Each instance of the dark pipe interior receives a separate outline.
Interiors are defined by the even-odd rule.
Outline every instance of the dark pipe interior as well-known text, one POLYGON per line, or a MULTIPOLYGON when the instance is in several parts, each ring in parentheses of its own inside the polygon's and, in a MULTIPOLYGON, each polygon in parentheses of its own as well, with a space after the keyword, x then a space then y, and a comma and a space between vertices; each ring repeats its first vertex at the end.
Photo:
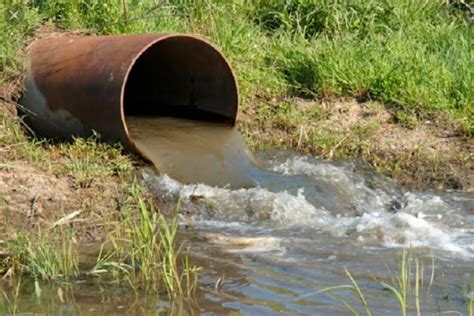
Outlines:
POLYGON ((198 120, 224 121, 234 125, 236 116, 238 99, 236 83, 229 66, 219 52, 209 45, 195 38, 180 36, 176 36, 159 41, 142 53, 134 65, 127 79, 124 96, 124 108, 125 116, 168 116, 188 118, 198 120))

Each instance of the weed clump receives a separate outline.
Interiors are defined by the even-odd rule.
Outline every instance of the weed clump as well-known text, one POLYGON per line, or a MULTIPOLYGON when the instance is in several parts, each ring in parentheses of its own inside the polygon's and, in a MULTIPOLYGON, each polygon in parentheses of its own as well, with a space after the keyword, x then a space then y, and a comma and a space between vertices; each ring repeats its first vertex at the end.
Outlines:
POLYGON ((6 241, 6 258, 3 258, 1 268, 4 273, 4 278, 15 278, 15 275, 25 275, 37 282, 50 281, 74 280, 81 276, 90 276, 104 281, 127 285, 135 292, 142 291, 164 293, 171 299, 175 297, 191 297, 196 289, 198 268, 190 265, 188 257, 181 254, 181 247, 177 245, 176 235, 178 231, 179 218, 178 214, 170 218, 159 212, 144 197, 143 189, 135 183, 130 190, 130 199, 117 215, 109 214, 107 218, 102 218, 105 233, 101 234, 103 241, 98 252, 87 256, 82 255, 84 237, 88 234, 75 216, 67 216, 46 227, 38 224, 28 235, 21 231, 10 231, 10 239, 6 241), (91 256, 96 258, 92 265, 90 261, 91 256))

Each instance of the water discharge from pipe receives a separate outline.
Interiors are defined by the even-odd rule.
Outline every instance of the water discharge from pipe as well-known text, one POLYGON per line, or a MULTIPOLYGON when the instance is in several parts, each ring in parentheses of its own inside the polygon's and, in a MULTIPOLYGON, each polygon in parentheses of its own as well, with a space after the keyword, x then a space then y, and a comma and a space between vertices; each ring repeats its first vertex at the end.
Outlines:
POLYGON ((340 189, 336 186, 311 181, 305 176, 286 177, 272 170, 268 170, 261 166, 247 147, 243 138, 236 128, 223 123, 172 117, 149 117, 127 116, 126 121, 131 138, 137 148, 156 168, 161 174, 165 174, 178 181, 185 184, 201 184, 232 189, 259 187, 275 192, 292 192, 304 187, 306 198, 314 204, 335 212, 351 208, 346 195, 337 193, 340 189))
POLYGON ((250 187, 257 185, 256 176, 261 172, 257 166, 252 154, 247 147, 242 136, 236 128, 223 123, 191 120, 171 117, 146 117, 128 116, 126 120, 128 129, 132 140, 140 152, 153 163, 160 173, 165 173, 183 183, 205 183, 209 185, 224 187, 228 185, 233 188, 250 187))
MULTIPOLYGON (((381 262, 392 262, 400 247, 416 247, 419 252, 433 249, 438 262, 452 272, 455 265, 457 276, 434 284, 428 313, 440 313, 440 303, 465 302, 466 295, 452 296, 453 300, 437 300, 449 290, 460 288, 466 274, 471 275, 474 256, 474 201, 471 193, 451 192, 411 192, 371 173, 360 171, 359 162, 330 162, 291 152, 257 153, 256 157, 266 167, 260 169, 235 126, 238 109, 238 88, 232 69, 221 53, 211 44, 196 36, 181 34, 159 34, 116 36, 65 36, 56 34, 38 40, 28 49, 29 63, 25 93, 19 103, 27 123, 37 136, 67 139, 77 136, 88 137, 95 131, 101 134, 103 140, 122 143, 124 148, 149 159, 163 175, 157 176, 145 168, 142 179, 156 196, 167 197, 167 203, 180 205, 180 211, 188 216, 196 229, 180 232, 191 233, 193 253, 209 257, 200 266, 213 266, 217 269, 203 269, 204 280, 220 275, 229 275, 226 290, 238 289, 234 299, 206 295, 206 301, 252 314, 262 312, 314 314, 316 306, 329 306, 327 298, 321 295, 305 296, 300 293, 314 293, 314 284, 337 284, 341 283, 340 272, 347 266, 360 271, 360 276, 375 275, 388 282, 394 278, 381 262), (222 246, 223 251, 216 251, 215 244, 222 246), (223 255, 227 261, 214 261, 223 255), (240 253, 236 257, 228 252, 240 253)), ((370 304, 382 303, 376 313, 386 315, 392 305, 387 305, 375 291, 370 304)), ((340 314, 338 310, 330 309, 333 314, 340 314)), ((448 304, 443 310, 453 310, 448 304)))

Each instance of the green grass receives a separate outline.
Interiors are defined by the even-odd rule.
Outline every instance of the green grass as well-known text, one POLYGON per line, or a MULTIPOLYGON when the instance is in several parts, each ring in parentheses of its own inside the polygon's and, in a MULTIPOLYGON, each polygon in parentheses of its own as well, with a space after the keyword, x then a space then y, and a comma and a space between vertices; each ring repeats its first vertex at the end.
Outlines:
POLYGON ((17 272, 21 273, 25 272, 31 275, 34 280, 42 280, 67 279, 73 277, 78 276, 79 272, 78 267, 78 262, 79 255, 73 241, 74 234, 68 229, 61 229, 51 231, 38 229, 34 238, 23 232, 20 232, 7 248, 11 253, 14 264, 9 267, 9 269, 18 270, 17 272))
MULTIPOLYGON (((331 158, 340 158, 371 155, 371 138, 379 127, 375 121, 360 122, 347 133, 332 130, 331 126, 318 127, 330 114, 318 102, 335 96, 380 101, 389 109, 397 122, 414 129, 421 122, 446 116, 457 121, 465 135, 474 135, 474 86, 472 60, 473 27, 466 20, 462 10, 441 0, 360 0, 342 1, 330 0, 238 1, 218 0, 157 2, 153 0, 34 0, 0 1, 0 87, 23 74, 26 64, 24 47, 41 25, 64 30, 86 29, 93 34, 121 34, 183 32, 200 34, 218 46, 228 58, 237 75, 241 92, 242 112, 248 112, 252 118, 242 126, 252 143, 276 147, 289 147, 331 158), (4 19, 4 12, 14 4, 23 9, 24 17, 17 23, 10 23, 4 19), (291 101, 294 97, 315 99, 317 105, 303 111, 291 101), (257 127, 261 132, 253 136, 257 127)), ((77 247, 72 237, 84 233, 83 228, 77 231, 59 227, 48 230, 37 228, 30 234, 19 233, 9 244, 12 254, 0 269, 14 269, 21 276, 30 276, 38 280, 50 280, 74 278, 84 273, 129 284, 136 291, 143 287, 166 292, 169 297, 192 294, 196 287, 196 268, 192 267, 176 245, 177 217, 169 219, 155 209, 135 186, 126 194, 128 201, 119 200, 120 218, 85 204, 84 214, 106 222, 103 246, 93 266, 83 271, 77 247)), ((0 142, 3 151, 0 157, 0 169, 14 168, 13 164, 18 161, 26 162, 45 171, 53 171, 57 177, 70 177, 77 188, 86 190, 97 185, 96 190, 104 189, 107 179, 118 179, 129 186, 133 178, 133 160, 121 152, 120 147, 100 144, 97 135, 89 139, 77 139, 67 144, 56 144, 28 137, 20 120, 0 112, 0 142)), ((407 153, 399 157, 376 156, 373 160, 375 166, 387 165, 393 174, 419 169, 417 161, 438 166, 437 157, 428 158, 407 153)), ((402 311, 406 309, 409 293, 406 272, 385 287, 399 300, 402 311)), ((353 276, 347 271, 351 284, 347 285, 359 298, 365 312, 371 311, 353 276)), ((467 313, 472 315, 472 298, 467 313)))
POLYGON ((30 230, 27 235, 23 230, 8 229, 9 240, 6 247, 8 255, 0 264, 2 270, 11 277, 25 275, 37 282, 36 289, 40 291, 40 281, 58 281, 73 280, 80 276, 88 276, 110 282, 125 284, 137 293, 143 290, 147 292, 166 292, 169 298, 191 297, 196 289, 198 268, 190 265, 188 257, 181 255, 181 248, 177 243, 179 215, 167 217, 154 208, 152 203, 148 202, 144 196, 144 189, 137 184, 133 184, 130 189, 130 197, 122 207, 118 215, 108 214, 100 220, 105 226, 104 241, 99 252, 95 254, 96 259, 92 266, 86 257, 81 256, 81 241, 84 237, 85 231, 67 221, 60 224, 46 226, 38 225, 30 230))
POLYGON ((23 41, 41 21, 48 21, 61 28, 68 29, 75 28, 88 29, 100 34, 144 33, 157 32, 189 32, 201 34, 217 44, 231 61, 238 75, 244 103, 258 97, 293 96, 351 96, 364 99, 368 98, 383 101, 403 122, 406 117, 422 120, 431 118, 439 111, 446 112, 463 123, 467 131, 473 131, 474 88, 471 45, 469 39, 473 37, 473 27, 466 21, 463 10, 444 1, 400 0, 375 1, 371 0, 334 1, 329 0, 241 1, 169 1, 159 5, 152 1, 83 0, 79 1, 37 0, 25 9, 26 19, 17 27, 2 23, 4 77, 23 68, 15 56, 23 41))
POLYGON ((0 9, 1 13, 0 18, 0 85, 4 84, 11 78, 19 75, 24 72, 26 59, 25 60, 20 52, 24 45, 28 37, 32 35, 35 29, 41 22, 41 17, 35 10, 29 9, 24 10, 24 16, 19 23, 12 24, 7 22, 5 18, 5 10, 11 6, 9 1, 2 1, 0 4, 0 9))
MULTIPOLYGON (((39 163, 46 163, 49 157, 44 150, 45 140, 40 140, 29 137, 25 132, 24 124, 20 118, 13 116, 8 113, 1 111, 0 114, 0 143, 5 146, 4 152, 9 154, 4 157, 0 157, 1 161, 6 163, 18 159, 25 159, 32 162, 39 163)), ((0 101, 0 106, 3 107, 7 105, 0 101)))
POLYGON ((100 142, 100 136, 97 134, 87 139, 79 138, 75 138, 72 143, 63 143, 55 146, 51 146, 53 150, 57 150, 62 158, 62 170, 58 171, 70 175, 78 186, 83 187, 87 187, 98 178, 103 178, 112 176, 116 176, 120 178, 126 177, 132 170, 132 162, 130 157, 122 154, 122 147, 118 144, 109 145, 100 142))
MULTIPOLYGON (((64 176, 70 177, 78 187, 90 187, 92 183, 115 177, 120 180, 128 181, 133 170, 133 161, 131 156, 124 153, 120 144, 107 144, 100 142, 100 137, 97 133, 87 139, 79 138, 74 138, 71 142, 57 143, 44 139, 37 139, 29 135, 21 118, 13 116, 5 112, 0 112, 0 142, 3 146, 0 161, 6 168, 15 161, 23 161, 40 168, 59 177, 64 176)), ((0 100, 0 107, 4 105, 0 100)))
POLYGON ((176 243, 176 236, 178 231, 179 217, 178 212, 174 217, 170 218, 155 210, 153 204, 143 199, 143 188, 135 184, 131 188, 131 196, 135 198, 132 209, 136 209, 138 214, 130 213, 130 205, 121 210, 120 221, 110 221, 112 224, 106 226, 107 233, 96 263, 89 273, 93 275, 100 275, 104 273, 112 273, 117 280, 125 280, 135 289, 143 288, 156 291, 162 290, 160 286, 164 286, 169 297, 188 297, 193 295, 197 285, 197 276, 198 268, 190 265, 187 257, 180 255, 182 245, 178 247, 176 243))

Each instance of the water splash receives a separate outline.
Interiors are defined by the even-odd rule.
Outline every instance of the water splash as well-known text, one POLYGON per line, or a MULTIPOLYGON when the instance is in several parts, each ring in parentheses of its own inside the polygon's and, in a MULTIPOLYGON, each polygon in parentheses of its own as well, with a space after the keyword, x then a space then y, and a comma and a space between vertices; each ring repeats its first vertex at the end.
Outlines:
MULTIPOLYGON (((298 238, 310 238, 329 241, 337 237, 339 241, 348 240, 356 247, 427 247, 465 258, 474 258, 474 219, 466 205, 474 205, 472 198, 458 193, 405 192, 400 188, 393 189, 393 184, 384 184, 392 189, 373 188, 369 185, 365 176, 354 171, 354 164, 334 164, 309 157, 292 155, 284 161, 272 160, 266 161, 271 171, 277 172, 280 180, 276 187, 272 187, 272 181, 263 181, 260 187, 234 190, 226 188, 220 188, 202 184, 184 185, 164 175, 157 177, 148 171, 144 177, 150 186, 181 201, 198 226, 205 222, 209 229, 209 221, 214 221, 216 230, 222 222, 243 224, 247 228, 241 230, 240 234, 254 236, 264 234, 275 237, 298 238), (315 195, 315 187, 323 187, 325 196, 315 195), (338 203, 325 203, 328 199, 338 203), (324 207, 330 204, 332 208, 324 207)), ((238 225, 229 230, 229 234, 238 234, 242 226, 238 225)))

